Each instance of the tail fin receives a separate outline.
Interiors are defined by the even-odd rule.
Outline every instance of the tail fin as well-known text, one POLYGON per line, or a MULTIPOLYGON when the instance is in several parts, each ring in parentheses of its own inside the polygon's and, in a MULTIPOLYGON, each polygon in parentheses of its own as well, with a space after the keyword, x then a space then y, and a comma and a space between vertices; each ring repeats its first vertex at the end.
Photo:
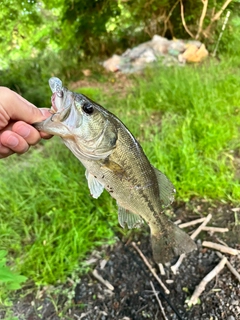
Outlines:
POLYGON ((160 218, 160 224, 158 225, 160 230, 155 229, 151 231, 151 237, 153 256, 155 262, 160 263, 164 263, 169 262, 176 256, 178 256, 184 253, 188 253, 196 249, 196 245, 193 240, 189 236, 189 235, 182 230, 173 223, 166 218, 163 213, 160 218))

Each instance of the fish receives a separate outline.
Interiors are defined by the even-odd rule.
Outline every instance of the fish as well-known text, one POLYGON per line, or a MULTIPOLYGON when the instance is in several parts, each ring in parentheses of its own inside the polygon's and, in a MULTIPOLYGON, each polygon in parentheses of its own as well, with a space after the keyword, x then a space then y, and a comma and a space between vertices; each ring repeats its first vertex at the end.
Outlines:
POLYGON ((165 216, 166 209, 173 201, 176 190, 166 175, 151 165, 141 146, 137 140, 120 119, 103 107, 82 94, 73 92, 64 87, 60 78, 53 77, 48 81, 52 92, 52 115, 43 121, 32 124, 38 130, 53 135, 62 137, 64 143, 79 160, 86 169, 85 174, 92 198, 98 198, 105 189, 116 200, 118 208, 118 220, 120 225, 129 229, 140 227, 145 221, 150 229, 153 258, 157 264, 169 262, 176 256, 196 250, 196 243, 182 230, 165 216))

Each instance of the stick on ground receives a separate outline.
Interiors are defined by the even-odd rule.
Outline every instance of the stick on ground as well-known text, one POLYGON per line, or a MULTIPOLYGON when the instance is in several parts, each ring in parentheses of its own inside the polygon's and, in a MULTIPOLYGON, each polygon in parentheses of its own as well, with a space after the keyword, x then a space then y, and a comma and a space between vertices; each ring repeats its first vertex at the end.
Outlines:
MULTIPOLYGON (((204 220, 202 223, 194 232, 190 237, 194 240, 197 236, 203 229, 211 219, 212 217, 212 215, 210 213, 204 220)), ((181 254, 179 258, 175 265, 172 266, 171 269, 174 275, 177 271, 180 266, 186 255, 187 254, 181 254)), ((194 222, 198 221, 197 224, 199 221, 201 219, 198 219, 194 222)), ((186 224, 185 225, 186 227, 186 224)))
POLYGON ((211 227, 206 226, 202 228, 202 230, 214 233, 214 232, 218 232, 223 233, 230 231, 229 230, 228 228, 212 227, 211 227))
MULTIPOLYGON (((227 258, 226 265, 232 273, 238 280, 240 283, 240 274, 238 272, 231 264, 228 260, 227 258)), ((216 252, 216 253, 218 256, 218 257, 222 259, 224 257, 220 252, 216 252)))
POLYGON ((205 241, 202 243, 202 247, 203 246, 220 251, 224 253, 227 253, 232 255, 236 255, 240 254, 240 251, 236 249, 222 245, 215 243, 207 241, 205 241))
POLYGON ((92 271, 92 273, 95 278, 100 282, 106 286, 109 290, 113 291, 114 289, 114 288, 108 281, 103 279, 101 275, 98 273, 96 269, 92 271))
POLYGON ((133 242, 131 243, 134 248, 138 253, 146 265, 149 269, 150 271, 158 282, 162 287, 164 290, 166 294, 169 294, 170 292, 168 289, 161 280, 158 276, 155 271, 150 264, 146 258, 138 247, 135 242, 133 242))
POLYGON ((206 217, 202 217, 204 218, 198 218, 200 219, 193 220, 189 222, 184 223, 177 225, 181 228, 183 228, 191 226, 202 222, 205 221, 206 217))
POLYGON ((162 264, 160 263, 157 265, 159 266, 160 274, 162 275, 166 275, 165 269, 164 268, 162 264))
POLYGON ((161 302, 156 291, 154 286, 152 282, 150 280, 150 284, 152 288, 154 294, 156 298, 158 303, 164 319, 167 320, 168 320, 167 318, 161 302))
POLYGON ((219 263, 210 273, 206 275, 197 287, 196 287, 194 292, 188 303, 189 306, 197 304, 198 300, 198 299, 201 294, 205 289, 206 285, 223 269, 226 263, 227 259, 226 257, 223 257, 219 263))

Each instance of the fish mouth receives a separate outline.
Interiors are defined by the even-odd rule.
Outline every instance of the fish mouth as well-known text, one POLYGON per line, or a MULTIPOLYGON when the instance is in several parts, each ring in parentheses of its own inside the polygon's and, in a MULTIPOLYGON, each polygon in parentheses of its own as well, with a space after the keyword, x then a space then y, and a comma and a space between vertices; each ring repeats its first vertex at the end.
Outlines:
POLYGON ((54 93, 51 98, 51 109, 53 112, 57 112, 58 110, 59 109, 60 109, 58 105, 57 105, 55 101, 57 94, 58 93, 54 93))
POLYGON ((62 86, 62 83, 60 79, 54 77, 49 80, 49 84, 52 92, 51 102, 51 106, 50 111, 52 114, 50 117, 41 122, 36 123, 32 124, 37 130, 45 132, 50 134, 62 136, 63 137, 67 135, 70 136, 71 132, 75 127, 76 123, 80 123, 77 113, 74 107, 74 94, 66 88, 62 86))
POLYGON ((63 138, 66 137, 72 136, 72 131, 75 127, 75 122, 76 116, 74 108, 71 107, 71 104, 68 104, 67 107, 61 108, 61 110, 59 110, 57 105, 53 103, 54 112, 52 112, 52 115, 46 119, 41 122, 36 122, 31 125, 39 131, 41 131, 50 134, 59 136, 63 138))
POLYGON ((51 118, 52 123, 53 122, 65 122, 69 117, 72 112, 71 111, 72 107, 74 104, 74 98, 72 92, 70 92, 67 88, 63 87, 62 82, 59 78, 53 77, 49 79, 49 85, 53 94, 51 98, 51 109, 50 109, 53 114, 51 118))

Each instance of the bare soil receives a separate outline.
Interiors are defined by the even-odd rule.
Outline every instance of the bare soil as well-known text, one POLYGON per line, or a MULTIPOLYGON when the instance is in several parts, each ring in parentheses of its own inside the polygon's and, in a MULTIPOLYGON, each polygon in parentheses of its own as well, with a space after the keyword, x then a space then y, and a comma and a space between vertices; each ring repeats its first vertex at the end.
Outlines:
MULTIPOLYGON (((170 266, 165 268, 166 276, 159 276, 171 292, 167 296, 130 243, 134 240, 159 275, 158 266, 153 262, 152 257, 148 229, 138 232, 132 232, 127 238, 118 234, 118 240, 115 245, 102 248, 90 254, 86 262, 91 267, 91 271, 83 276, 79 274, 76 286, 76 279, 69 278, 65 284, 57 285, 53 288, 48 287, 26 294, 27 290, 18 293, 13 299, 13 313, 20 320, 34 320, 43 319, 50 320, 67 319, 102 320, 143 320, 147 319, 158 320, 164 319, 173 320, 181 319, 188 320, 240 320, 240 284, 226 266, 207 286, 200 298, 199 304, 189 308, 186 301, 192 294, 195 288, 199 283, 218 263, 220 259, 213 250, 202 247, 202 241, 207 240, 216 242, 224 241, 230 246, 240 250, 240 226, 236 224, 236 218, 239 219, 240 212, 234 214, 233 205, 194 200, 187 204, 175 204, 174 211, 176 217, 184 222, 204 216, 210 212, 214 215, 209 225, 215 226, 228 227, 230 231, 224 234, 217 234, 211 235, 203 231, 197 241, 198 249, 186 257, 176 275, 171 272, 170 266), (109 289, 92 275, 92 269, 96 269, 99 274, 113 286, 114 290, 109 289), (164 317, 149 282, 152 281, 167 317, 164 317), (72 291, 72 296, 65 294, 72 291)), ((226 255, 234 268, 240 272, 240 256, 232 256, 226 255)), ((1 310, 0 318, 5 319, 6 311, 1 310)))

